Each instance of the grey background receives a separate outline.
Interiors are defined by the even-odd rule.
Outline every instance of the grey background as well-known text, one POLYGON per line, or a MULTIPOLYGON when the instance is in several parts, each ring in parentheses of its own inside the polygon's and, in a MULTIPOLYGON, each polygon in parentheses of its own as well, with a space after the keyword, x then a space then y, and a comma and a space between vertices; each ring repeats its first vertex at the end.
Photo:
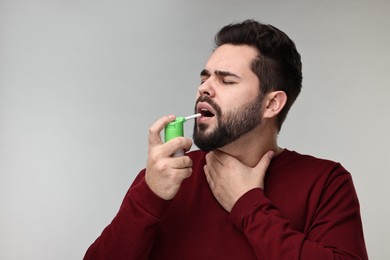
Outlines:
MULTIPOLYGON (((0 0, 0 259, 81 259, 85 251, 115 215, 126 191, 137 173, 144 167, 147 154, 147 129, 155 120, 166 114, 187 115, 192 113, 196 90, 199 83, 199 74, 213 48, 213 37, 216 31, 225 24, 251 18, 275 25, 287 33, 295 42, 302 56, 304 71, 303 91, 292 110, 282 130, 279 140, 282 147, 341 162, 352 174, 360 200, 367 247, 371 259, 389 259, 389 169, 389 92, 390 1, 244 1, 202 0, 198 1, 168 0, 164 1, 78 0, 63 1, 35 0, 0 0)), ((189 122, 186 132, 189 137, 193 128, 189 122)))

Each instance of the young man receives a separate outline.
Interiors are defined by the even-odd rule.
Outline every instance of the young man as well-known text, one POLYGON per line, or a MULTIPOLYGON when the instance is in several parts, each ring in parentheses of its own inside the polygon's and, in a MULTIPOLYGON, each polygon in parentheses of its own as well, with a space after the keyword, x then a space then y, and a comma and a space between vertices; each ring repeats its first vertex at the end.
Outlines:
POLYGON ((165 116, 150 126, 148 159, 146 169, 140 172, 125 197, 118 214, 86 253, 85 259, 340 259, 367 259, 358 202, 350 174, 338 163, 300 154, 278 147, 277 136, 289 109, 300 92, 302 77, 300 56, 291 40, 282 32, 274 27, 249 20, 242 23, 225 26, 216 36, 216 47, 201 74, 201 84, 198 90, 195 112, 203 114, 195 122, 193 141, 201 150, 188 153, 184 156, 176 157, 171 156, 178 149, 190 150, 192 140, 182 137, 163 143, 160 138, 160 133, 168 123, 174 120, 175 116, 165 116))

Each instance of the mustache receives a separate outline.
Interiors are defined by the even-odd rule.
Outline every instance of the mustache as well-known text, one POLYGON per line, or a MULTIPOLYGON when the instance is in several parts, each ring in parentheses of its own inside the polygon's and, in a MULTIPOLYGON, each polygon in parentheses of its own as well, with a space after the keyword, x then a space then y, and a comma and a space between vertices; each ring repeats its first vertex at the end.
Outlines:
POLYGON ((195 104, 195 114, 196 112, 196 108, 198 103, 200 102, 204 102, 209 104, 213 109, 216 112, 217 116, 221 116, 222 112, 222 111, 219 105, 212 100, 209 96, 200 96, 197 100, 195 104))

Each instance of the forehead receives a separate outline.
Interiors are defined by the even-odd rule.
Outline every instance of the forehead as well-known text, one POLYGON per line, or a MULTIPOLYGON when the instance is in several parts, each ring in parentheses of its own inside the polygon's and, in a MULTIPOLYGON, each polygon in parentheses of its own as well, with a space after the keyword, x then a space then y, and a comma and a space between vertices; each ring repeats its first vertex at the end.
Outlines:
POLYGON ((209 59, 206 65, 206 69, 210 71, 220 70, 227 71, 235 73, 243 74, 252 72, 250 67, 252 61, 258 54, 257 50, 253 47, 246 45, 238 45, 224 44, 216 49, 212 54, 209 59))

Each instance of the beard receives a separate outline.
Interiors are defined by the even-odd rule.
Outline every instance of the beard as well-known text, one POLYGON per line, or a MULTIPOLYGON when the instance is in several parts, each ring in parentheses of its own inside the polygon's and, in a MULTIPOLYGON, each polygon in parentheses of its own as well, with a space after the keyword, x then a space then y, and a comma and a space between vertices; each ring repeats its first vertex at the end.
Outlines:
POLYGON ((215 128, 207 133, 207 129, 211 126, 204 124, 198 124, 196 119, 194 126, 193 139, 196 146, 203 151, 210 151, 224 146, 231 143, 252 130, 262 122, 261 113, 264 96, 260 93, 253 101, 239 108, 229 111, 225 114, 223 114, 221 109, 212 99, 207 96, 200 96, 196 103, 201 102, 206 102, 213 108, 216 114, 217 124, 215 128))

